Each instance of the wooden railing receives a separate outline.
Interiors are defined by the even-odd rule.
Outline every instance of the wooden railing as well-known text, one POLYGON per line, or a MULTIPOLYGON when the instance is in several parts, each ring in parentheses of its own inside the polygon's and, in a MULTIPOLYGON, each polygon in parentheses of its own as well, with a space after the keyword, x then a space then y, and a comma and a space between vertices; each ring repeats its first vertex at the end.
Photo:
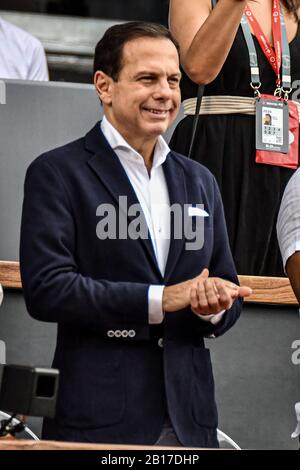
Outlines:
MULTIPOLYGON (((15 439, 6 437, 8 438, 2 439, 0 437, 0 451, 3 450, 95 450, 102 451, 109 450, 114 451, 123 450, 149 450, 153 451, 162 450, 178 450, 178 447, 167 447, 136 445, 112 444, 101 444, 73 443, 67 442, 45 441, 23 440, 15 439)), ((180 450, 202 450, 201 448, 190 448, 180 447, 180 450)), ((202 449, 207 450, 209 449, 202 449)))
POLYGON ((18 262, 8 261, 0 261, 0 283, 4 289, 9 288, 17 289, 21 289, 22 287, 21 279, 20 274, 19 264, 18 262))
POLYGON ((244 299, 246 302, 275 304, 298 305, 298 301, 294 294, 288 278, 280 277, 274 277, 252 276, 240 275, 239 278, 240 284, 252 287, 253 293, 250 297, 244 299))
MULTIPOLYGON (((241 285, 246 285, 252 288, 253 293, 249 298, 245 299, 246 302, 275 304, 298 305, 298 302, 294 294, 288 279, 289 278, 252 276, 240 275, 239 278, 241 285)), ((0 261, 0 283, 4 289, 21 289, 22 285, 20 276, 19 263, 11 261, 0 261)))

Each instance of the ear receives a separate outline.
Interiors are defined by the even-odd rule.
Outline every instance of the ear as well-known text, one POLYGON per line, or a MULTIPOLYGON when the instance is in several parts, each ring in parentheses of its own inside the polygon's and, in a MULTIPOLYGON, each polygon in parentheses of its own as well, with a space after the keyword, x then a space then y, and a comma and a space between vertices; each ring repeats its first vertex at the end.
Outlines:
POLYGON ((102 103, 106 104, 110 104, 111 102, 111 95, 112 89, 113 79, 103 72, 101 71, 96 71, 95 75, 94 76, 94 83, 96 90, 98 96, 102 103))

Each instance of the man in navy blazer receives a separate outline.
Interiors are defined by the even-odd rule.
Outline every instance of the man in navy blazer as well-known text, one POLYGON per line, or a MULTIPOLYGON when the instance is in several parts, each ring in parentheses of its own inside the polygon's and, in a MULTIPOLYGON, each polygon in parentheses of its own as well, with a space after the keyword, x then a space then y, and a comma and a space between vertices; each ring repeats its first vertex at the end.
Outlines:
POLYGON ((33 318, 58 324, 57 343, 53 365, 60 370, 60 385, 55 419, 44 421, 43 437, 56 440, 143 444, 165 444, 177 442, 186 446, 217 447, 217 413, 214 394, 214 382, 209 350, 205 348, 204 338, 222 335, 236 322, 241 310, 241 298, 252 293, 249 288, 239 286, 228 242, 220 194, 213 175, 201 165, 169 150, 161 135, 174 120, 180 105, 178 44, 163 26, 139 22, 132 22, 110 28, 96 46, 94 67, 96 89, 104 110, 105 118, 82 138, 42 155, 31 164, 26 175, 22 221, 20 257, 22 281, 27 308, 33 318), (162 435, 167 428, 173 437, 164 441, 162 435))

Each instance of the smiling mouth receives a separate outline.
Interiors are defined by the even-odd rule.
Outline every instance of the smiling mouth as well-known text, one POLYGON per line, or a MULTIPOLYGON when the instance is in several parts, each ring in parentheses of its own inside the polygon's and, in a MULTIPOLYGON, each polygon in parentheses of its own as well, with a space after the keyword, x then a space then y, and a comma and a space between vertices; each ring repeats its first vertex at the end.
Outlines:
POLYGON ((164 116, 171 110, 167 109, 163 109, 163 110, 151 108, 142 108, 146 111, 151 113, 152 114, 157 115, 164 116))

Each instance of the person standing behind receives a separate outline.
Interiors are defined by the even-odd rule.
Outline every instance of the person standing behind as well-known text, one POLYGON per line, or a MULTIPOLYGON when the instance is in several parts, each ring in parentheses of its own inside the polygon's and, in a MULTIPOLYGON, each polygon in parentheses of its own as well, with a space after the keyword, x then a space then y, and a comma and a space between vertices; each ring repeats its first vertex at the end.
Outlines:
MULTIPOLYGON (((281 259, 276 236, 276 220, 280 201, 286 184, 294 170, 289 168, 256 162, 254 91, 250 85, 251 80, 249 52, 240 23, 247 4, 247 0, 219 0, 212 10, 211 0, 170 0, 169 22, 171 31, 180 44, 182 66, 187 75, 182 79, 182 94, 186 116, 177 126, 170 143, 171 149, 188 155, 195 111, 195 98, 192 106, 189 100, 197 96, 197 84, 205 85, 202 107, 204 115, 200 115, 193 150, 191 157, 206 166, 216 177, 221 191, 230 243, 238 274, 269 275, 283 275, 281 259), (212 97, 210 104, 207 97, 212 97)), ((300 78, 300 32, 298 26, 298 16, 299 0, 282 0, 281 5, 285 22, 291 62, 291 82, 300 78)), ((273 95, 276 85, 277 78, 255 35, 250 28, 258 60, 258 66, 261 84, 259 91, 265 94, 273 95)), ((248 5, 269 43, 273 45, 272 14, 273 1, 269 0, 253 1, 249 0, 248 5)))
POLYGON ((40 41, 29 33, 14 25, 6 21, 0 17, 0 79, 14 79, 31 80, 48 81, 49 79, 47 63, 45 53, 42 45, 40 41))

